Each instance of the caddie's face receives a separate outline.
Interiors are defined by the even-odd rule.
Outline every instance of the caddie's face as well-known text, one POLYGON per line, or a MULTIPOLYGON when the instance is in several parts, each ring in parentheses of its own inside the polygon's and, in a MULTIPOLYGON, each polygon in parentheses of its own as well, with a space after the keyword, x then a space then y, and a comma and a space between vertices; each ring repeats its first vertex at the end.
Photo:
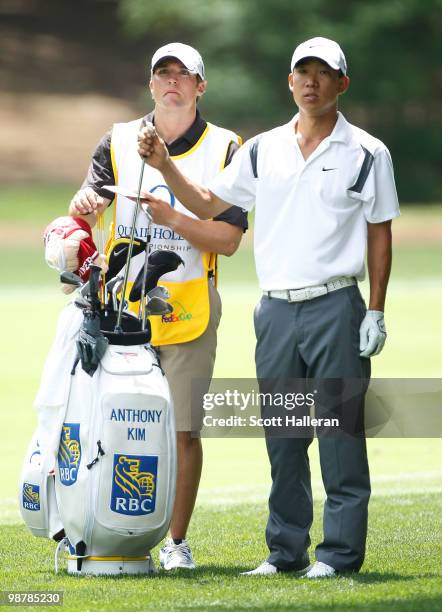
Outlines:
POLYGON ((196 75, 191 73, 182 63, 177 60, 167 60, 156 67, 150 81, 149 86, 151 94, 156 106, 162 106, 170 109, 190 107, 195 105, 197 98, 203 95, 206 87, 206 81, 202 81, 196 75))
POLYGON ((297 65, 288 77, 289 88, 293 95, 294 100, 299 109, 303 112, 312 116, 319 116, 326 113, 331 109, 336 108, 338 96, 345 92, 349 85, 349 77, 340 75, 339 71, 316 59, 310 59, 297 65))

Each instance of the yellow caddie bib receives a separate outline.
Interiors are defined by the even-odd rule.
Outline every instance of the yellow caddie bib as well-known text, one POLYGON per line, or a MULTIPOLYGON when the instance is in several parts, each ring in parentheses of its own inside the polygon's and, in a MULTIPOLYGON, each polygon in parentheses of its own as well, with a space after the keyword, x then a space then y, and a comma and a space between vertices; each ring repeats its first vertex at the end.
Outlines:
MULTIPOLYGON (((208 288, 209 274, 216 276, 216 254, 204 253, 195 248, 186 240, 168 228, 153 224, 151 230, 150 253, 156 250, 169 250, 178 254, 184 261, 184 266, 180 265, 177 270, 161 277, 159 283, 168 288, 173 312, 169 315, 151 317, 152 339, 153 346, 188 342, 200 336, 207 328, 210 312, 208 288)), ((222 169, 230 141, 240 142, 240 138, 234 133, 208 123, 206 129, 192 148, 183 154, 172 157, 181 172, 199 184, 206 184, 222 169)), ((137 135, 143 119, 126 123, 115 124, 112 131, 111 152, 115 181, 120 186, 133 190, 137 189, 139 179, 140 159, 137 150, 137 135)), ((112 249, 115 242, 130 235, 134 203, 123 196, 117 194, 114 207, 114 214, 107 251, 112 249)), ((180 203, 165 183, 159 171, 145 164, 142 191, 150 192, 167 201, 177 210, 193 218, 197 218, 180 203)), ((129 274, 127 297, 139 271, 143 266, 145 254, 142 253, 132 258, 129 274)), ((137 239, 146 240, 148 224, 145 213, 140 210, 134 234, 137 239)), ((138 315, 139 303, 129 302, 130 309, 138 315)))

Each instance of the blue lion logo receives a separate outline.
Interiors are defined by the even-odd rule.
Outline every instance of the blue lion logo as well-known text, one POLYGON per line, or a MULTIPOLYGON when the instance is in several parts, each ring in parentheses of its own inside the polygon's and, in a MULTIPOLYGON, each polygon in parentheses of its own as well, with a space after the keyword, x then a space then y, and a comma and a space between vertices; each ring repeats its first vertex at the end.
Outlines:
POLYGON ((40 511, 40 499, 39 486, 34 484, 23 482, 22 497, 22 502, 23 508, 33 511, 40 511))
POLYGON ((116 455, 114 455, 113 477, 113 481, 111 501, 111 510, 120 514, 133 515, 142 515, 152 513, 155 508, 155 504, 157 484, 157 477, 158 457, 148 456, 116 455))
POLYGON ((58 463, 60 480, 63 485, 70 486, 76 482, 81 459, 80 430, 80 424, 72 423, 64 423, 62 430, 58 455, 58 463))

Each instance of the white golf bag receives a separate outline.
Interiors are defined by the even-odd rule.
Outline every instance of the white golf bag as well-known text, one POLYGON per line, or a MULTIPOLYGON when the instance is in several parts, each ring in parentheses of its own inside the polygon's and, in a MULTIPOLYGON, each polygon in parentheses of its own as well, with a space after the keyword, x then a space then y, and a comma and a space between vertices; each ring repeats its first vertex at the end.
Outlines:
POLYGON ((65 417, 71 382, 70 372, 76 357, 76 339, 83 319, 82 312, 73 303, 65 307, 58 320, 55 338, 45 363, 39 389, 34 404, 38 414, 38 423, 25 456, 19 486, 19 506, 24 521, 34 536, 58 539, 57 536, 63 529, 55 494, 55 468, 63 422, 65 417))
POLYGON ((76 344, 82 320, 81 310, 70 304, 61 315, 54 344, 48 357, 36 403, 39 414, 39 423, 25 458, 20 485, 20 508, 23 519, 34 535, 53 538, 64 531, 69 543, 68 573, 89 574, 152 573, 154 569, 149 552, 165 535, 168 529, 174 502, 176 473, 176 438, 173 408, 168 384, 145 332, 104 333, 109 342, 93 376, 83 371, 80 363, 73 367, 77 355, 76 344))

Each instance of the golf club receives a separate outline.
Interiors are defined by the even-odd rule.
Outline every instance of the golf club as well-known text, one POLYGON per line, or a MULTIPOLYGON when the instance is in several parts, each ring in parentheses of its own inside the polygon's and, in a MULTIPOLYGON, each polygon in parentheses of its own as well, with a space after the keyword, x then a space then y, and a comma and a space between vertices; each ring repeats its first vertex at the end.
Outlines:
POLYGON ((146 317, 153 315, 161 315, 170 314, 173 310, 173 306, 167 302, 163 298, 155 296, 147 303, 146 310, 146 317))
POLYGON ((184 265, 184 262, 180 256, 173 252, 169 251, 155 251, 149 255, 145 273, 144 269, 144 268, 139 271, 129 295, 129 300, 135 302, 141 299, 143 280, 143 275, 145 274, 145 291, 147 293, 157 286, 158 281, 161 276, 177 269, 180 264, 184 265))
MULTIPOLYGON (((105 246, 105 240, 104 236, 105 232, 104 227, 104 215, 103 211, 96 214, 96 228, 97 246, 99 254, 104 254, 105 246)), ((102 304, 104 304, 105 298, 105 272, 103 268, 100 274, 101 276, 100 299, 102 304)))
MULTIPOLYGON (((116 281, 112 286, 112 300, 114 312, 118 310, 118 304, 117 295, 119 291, 120 291, 124 281, 125 280, 121 277, 116 277, 116 281)), ((121 299, 120 304, 124 304, 124 292, 121 297, 121 299)))
MULTIPOLYGON (((106 282, 108 282, 118 274, 121 272, 126 262, 129 245, 129 238, 120 238, 112 245, 112 249, 109 253, 107 258, 108 270, 106 273, 106 282)), ((134 240, 132 255, 134 257, 144 251, 145 247, 144 241, 134 240)))
POLYGON ((147 299, 150 300, 154 297, 159 297, 165 300, 169 299, 170 295, 169 290, 165 287, 161 285, 158 285, 152 289, 147 293, 146 294, 147 299))
POLYGON ((79 287, 83 286, 83 282, 81 278, 76 274, 72 272, 67 271, 63 271, 60 275, 60 282, 63 282, 62 283, 79 287))
POLYGON ((112 299, 113 310, 116 312, 118 308, 117 297, 118 292, 121 288, 121 284, 123 281, 123 274, 121 273, 117 276, 116 276, 106 283, 105 291, 106 295, 106 302, 109 302, 109 295, 112 299), (114 292, 115 289, 115 294, 114 292))
MULTIPOLYGON (((144 173, 145 163, 142 158, 137 194, 137 198, 133 213, 130 240, 127 254, 125 271, 124 276, 122 294, 123 292, 123 299, 126 291, 130 265, 132 254, 135 236, 136 223, 140 206, 140 197, 144 173)), ((121 322, 124 300, 121 298, 118 310, 118 314, 114 331, 117 333, 122 333, 121 322)))
POLYGON ((146 308, 145 291, 147 270, 148 264, 149 248, 151 237, 151 229, 152 217, 148 207, 144 208, 143 206, 143 211, 144 211, 148 220, 147 231, 147 236, 145 250, 145 256, 143 268, 143 273, 142 282, 141 297, 139 309, 139 317, 141 320, 142 330, 146 329, 145 328, 146 322, 146 308))

